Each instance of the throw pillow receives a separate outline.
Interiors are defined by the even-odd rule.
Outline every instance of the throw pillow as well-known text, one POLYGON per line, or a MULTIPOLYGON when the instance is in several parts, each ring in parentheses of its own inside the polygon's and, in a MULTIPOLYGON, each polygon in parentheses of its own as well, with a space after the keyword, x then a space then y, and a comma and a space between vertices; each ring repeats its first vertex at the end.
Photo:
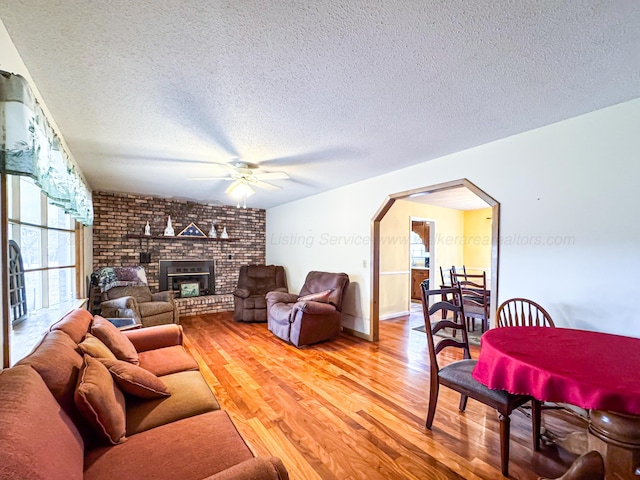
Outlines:
POLYGON ((330 295, 333 290, 327 290, 317 293, 309 294, 298 298, 298 301, 312 301, 324 303, 328 303, 330 295))
POLYGON ((94 336, 89 333, 87 333, 84 339, 78 346, 82 352, 91 356, 95 358, 103 358, 116 359, 115 355, 112 352, 103 342, 94 336))
POLYGON ((105 365, 113 376, 117 385, 126 393, 141 398, 155 398, 169 396, 171 395, 166 386, 156 375, 136 365, 120 360, 101 359, 100 361, 105 365))
POLYGON ((84 355, 83 366, 79 374, 74 399, 76 406, 86 420, 93 428, 99 438, 113 444, 121 443, 125 440, 126 424, 124 396, 115 383, 108 369, 98 360, 88 355, 84 355))
POLYGON ((105 344, 111 351, 117 359, 122 360, 137 365, 139 364, 138 354, 132 342, 116 327, 112 323, 97 314, 93 319, 93 324, 91 328, 91 333, 105 344))

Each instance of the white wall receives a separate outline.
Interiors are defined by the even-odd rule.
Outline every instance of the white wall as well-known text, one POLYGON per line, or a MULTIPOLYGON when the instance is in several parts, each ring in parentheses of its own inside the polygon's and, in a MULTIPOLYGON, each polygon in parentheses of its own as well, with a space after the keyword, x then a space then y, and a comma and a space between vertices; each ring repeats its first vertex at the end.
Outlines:
POLYGON ((640 201, 635 193, 640 176, 640 134, 640 99, 628 102, 464 151, 268 210, 267 215, 267 262, 286 266, 292 290, 300 287, 308 270, 345 271, 357 287, 350 294, 344 326, 369 334, 370 270, 370 221, 389 194, 466 177, 501 203, 501 245, 499 272, 499 302, 516 295, 535 299, 548 309, 557 325, 631 335, 640 337, 640 321, 634 308, 639 289, 636 279, 640 266, 640 201), (305 244, 294 245, 281 240, 303 235, 305 244), (337 246, 328 245, 328 238, 336 238, 337 246))

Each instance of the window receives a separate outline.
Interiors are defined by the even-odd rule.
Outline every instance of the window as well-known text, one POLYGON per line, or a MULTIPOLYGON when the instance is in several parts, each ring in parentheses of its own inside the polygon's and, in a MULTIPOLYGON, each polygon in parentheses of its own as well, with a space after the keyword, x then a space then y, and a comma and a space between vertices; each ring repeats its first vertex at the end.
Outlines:
POLYGON ((50 203, 33 180, 24 176, 8 176, 9 220, 9 237, 19 245, 24 266, 27 304, 28 313, 32 313, 39 310, 58 306, 76 299, 76 276, 75 221, 59 207, 50 203))

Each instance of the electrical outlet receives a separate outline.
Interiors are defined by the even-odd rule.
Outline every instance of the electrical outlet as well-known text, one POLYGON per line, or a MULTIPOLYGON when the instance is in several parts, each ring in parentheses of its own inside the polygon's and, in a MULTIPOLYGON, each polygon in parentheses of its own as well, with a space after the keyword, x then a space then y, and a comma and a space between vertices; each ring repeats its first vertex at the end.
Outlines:
POLYGON ((228 260, 231 260, 232 258, 232 254, 228 254, 228 260))
POLYGON ((362 267, 365 268, 367 267, 367 261, 365 258, 362 262, 362 267))

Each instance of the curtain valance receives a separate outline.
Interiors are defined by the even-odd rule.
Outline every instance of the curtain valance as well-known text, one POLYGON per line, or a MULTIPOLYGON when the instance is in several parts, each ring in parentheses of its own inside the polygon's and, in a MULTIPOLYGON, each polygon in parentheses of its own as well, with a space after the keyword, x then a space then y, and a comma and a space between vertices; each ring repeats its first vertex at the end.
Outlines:
POLYGON ((30 176, 53 204, 62 208, 75 219, 88 227, 93 224, 93 209, 91 192, 80 175, 45 116, 41 107, 35 98, 27 82, 22 76, 0 71, 0 172, 8 174, 30 176))

